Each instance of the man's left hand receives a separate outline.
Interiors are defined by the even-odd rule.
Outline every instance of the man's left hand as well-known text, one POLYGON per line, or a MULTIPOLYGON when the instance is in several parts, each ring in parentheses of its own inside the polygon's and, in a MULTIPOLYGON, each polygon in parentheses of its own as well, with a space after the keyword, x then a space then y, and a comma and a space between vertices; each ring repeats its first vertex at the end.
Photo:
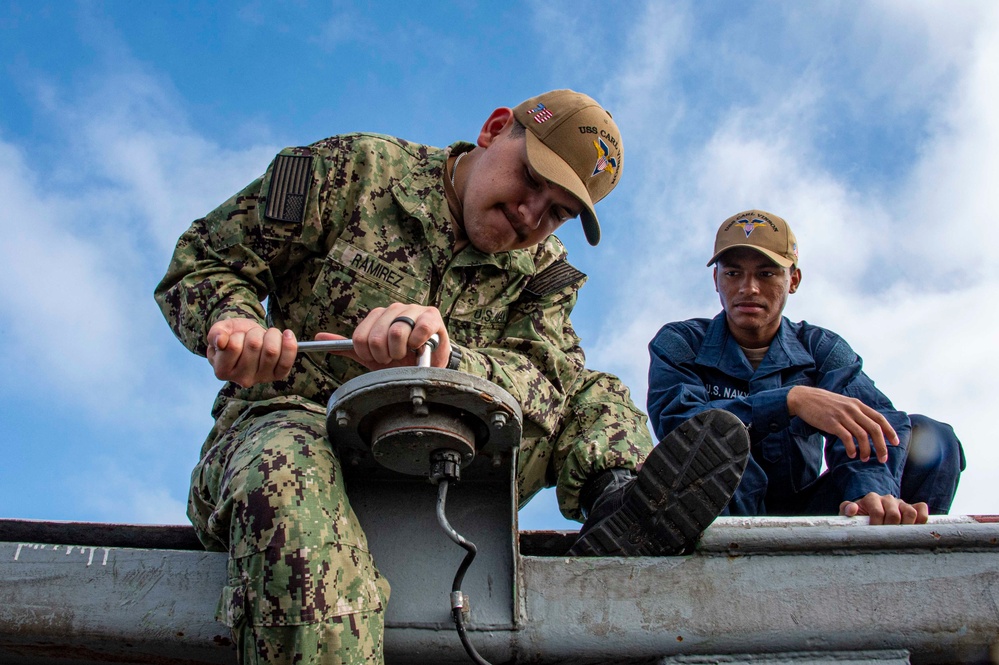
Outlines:
POLYGON ((873 491, 855 501, 843 501, 840 506, 840 516, 846 516, 869 515, 871 525, 925 524, 928 519, 928 505, 924 502, 909 504, 890 495, 879 495, 873 491))
MULTIPOLYGON (((352 336, 353 350, 334 353, 352 358, 371 370, 416 365, 417 357, 412 351, 422 348, 434 333, 439 337, 438 347, 431 354, 431 367, 446 367, 450 358, 451 347, 447 330, 440 313, 437 308, 412 304, 394 303, 385 308, 374 308, 356 327, 352 336)), ((329 333, 318 333, 314 338, 321 341, 343 339, 342 336, 329 333)))

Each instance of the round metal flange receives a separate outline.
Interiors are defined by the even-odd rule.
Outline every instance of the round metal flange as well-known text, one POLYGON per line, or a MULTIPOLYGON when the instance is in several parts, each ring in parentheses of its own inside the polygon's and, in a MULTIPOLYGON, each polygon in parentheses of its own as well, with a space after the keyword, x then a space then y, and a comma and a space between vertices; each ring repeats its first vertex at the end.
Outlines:
POLYGON ((455 450, 461 455, 462 467, 467 466, 480 454, 496 459, 519 445, 522 429, 522 413, 516 400, 506 391, 485 379, 458 371, 431 367, 406 367, 374 371, 351 380, 336 390, 329 400, 327 410, 327 429, 333 446, 350 462, 370 456, 379 464, 400 473, 429 476, 431 469, 430 454, 439 449, 455 450))
POLYGON ((460 454, 461 466, 465 466, 473 459, 476 450, 474 431, 462 419, 459 414, 448 413, 431 405, 426 416, 413 417, 410 413, 397 412, 385 414, 373 422, 371 436, 371 452, 375 461, 395 471, 413 475, 429 475, 432 452, 441 449, 450 449, 460 454))

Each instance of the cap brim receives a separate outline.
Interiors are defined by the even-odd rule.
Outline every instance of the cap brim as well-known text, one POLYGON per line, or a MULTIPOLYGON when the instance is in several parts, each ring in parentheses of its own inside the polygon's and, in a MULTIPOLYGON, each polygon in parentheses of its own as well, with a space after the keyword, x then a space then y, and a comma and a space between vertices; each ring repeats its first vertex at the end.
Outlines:
POLYGON ((785 257, 771 251, 753 245, 745 244, 734 244, 728 246, 721 250, 715 253, 706 265, 709 267, 716 263, 721 256, 726 252, 732 249, 741 248, 745 248, 753 250, 762 254, 781 267, 788 268, 795 264, 785 257))
POLYGON ((544 178, 568 191, 584 206, 580 216, 584 232, 588 243, 593 246, 597 245, 600 239, 600 228, 590 195, 585 186, 571 166, 567 163, 556 153, 548 147, 530 131, 525 132, 528 159, 532 167, 544 178))

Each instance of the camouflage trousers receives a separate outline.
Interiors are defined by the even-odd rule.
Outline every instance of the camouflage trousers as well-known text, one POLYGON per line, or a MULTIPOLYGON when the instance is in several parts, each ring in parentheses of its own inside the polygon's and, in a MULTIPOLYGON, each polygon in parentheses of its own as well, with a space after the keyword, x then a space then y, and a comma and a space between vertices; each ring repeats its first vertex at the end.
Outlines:
POLYGON ((336 664, 351 665, 383 663, 384 610, 389 596, 389 584, 375 568, 365 537, 345 493, 340 465, 326 436, 324 409, 274 408, 279 405, 271 404, 249 409, 208 448, 193 474, 188 513, 202 541, 211 549, 223 549, 229 552, 228 577, 216 617, 231 628, 240 663, 336 664))
POLYGON ((632 403, 628 389, 613 375, 584 369, 574 387, 564 407, 558 430, 547 438, 525 438, 520 447, 518 461, 518 494, 521 508, 539 489, 554 486, 560 510, 564 518, 583 522, 583 517, 579 503, 579 494, 588 480, 603 471, 614 468, 635 469, 644 461, 653 446, 646 415, 632 403))
MULTIPOLYGON (((206 548, 229 552, 228 578, 217 617, 231 628, 241 663, 308 663, 366 664, 383 662, 384 611, 389 597, 389 584, 376 568, 364 534, 345 492, 340 464, 326 435, 324 407, 300 398, 290 397, 243 405, 241 414, 228 426, 223 416, 205 446, 201 460, 193 472, 188 514, 206 548)), ((548 437, 524 438, 518 454, 518 489, 521 506, 543 487, 555 485, 562 514, 571 519, 580 519, 578 495, 586 480, 608 468, 636 468, 652 447, 644 413, 631 405, 629 396, 607 392, 615 384, 604 374, 586 372, 566 408, 559 431, 548 437)))

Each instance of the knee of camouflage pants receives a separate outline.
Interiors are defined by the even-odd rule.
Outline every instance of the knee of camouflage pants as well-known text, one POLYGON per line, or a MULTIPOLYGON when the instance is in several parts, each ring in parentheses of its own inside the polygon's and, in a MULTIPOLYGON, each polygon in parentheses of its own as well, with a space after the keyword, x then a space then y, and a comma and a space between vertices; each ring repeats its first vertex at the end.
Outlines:
POLYGON ((647 457, 653 446, 646 415, 632 403, 629 390, 612 374, 585 370, 569 398, 557 431, 547 438, 524 438, 520 448, 518 462, 518 480, 519 502, 521 507, 541 488, 554 484, 561 513, 567 519, 582 521, 583 517, 579 502, 579 494, 587 481, 604 471, 615 468, 634 469, 647 457))
POLYGON ((383 610, 389 594, 388 583, 377 571, 368 548, 366 538, 344 492, 341 468, 325 435, 325 411, 317 409, 249 410, 209 448, 193 475, 189 514, 203 540, 215 541, 229 549, 228 582, 223 591, 217 618, 232 628, 241 663, 382 663, 383 610))

